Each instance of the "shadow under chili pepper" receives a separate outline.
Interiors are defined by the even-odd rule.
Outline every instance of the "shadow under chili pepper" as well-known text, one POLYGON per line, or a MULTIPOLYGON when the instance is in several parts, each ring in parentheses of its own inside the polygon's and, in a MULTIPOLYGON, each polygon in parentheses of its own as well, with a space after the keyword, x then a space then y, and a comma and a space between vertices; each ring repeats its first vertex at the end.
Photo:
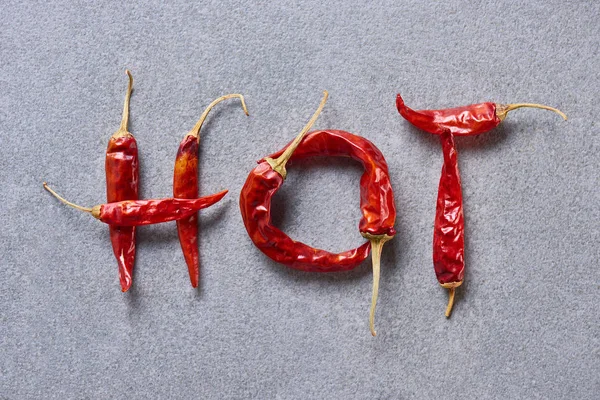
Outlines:
MULTIPOLYGON (((474 149, 487 149, 498 145, 507 139, 514 131, 514 125, 509 120, 500 125, 492 131, 473 136, 454 136, 458 150, 463 149, 467 150, 474 149)), ((432 147, 439 148, 439 135, 432 135, 419 129, 408 123, 403 125, 403 129, 407 129, 410 131, 410 135, 417 137, 420 141, 432 147)))
POLYGON ((498 145, 505 141, 513 132, 514 130, 513 124, 509 121, 500 125, 492 131, 475 136, 455 136, 454 138, 458 149, 473 150, 484 150, 498 145))
MULTIPOLYGON (((200 214, 198 222, 199 227, 198 236, 198 246, 203 242, 203 237, 219 237, 213 232, 209 232, 213 227, 218 225, 222 226, 222 223, 231 209, 231 208, 226 200, 225 203, 217 210, 211 210, 212 212, 208 215, 204 215, 200 214)), ((206 280, 204 279, 199 279, 197 288, 194 291, 194 297, 197 301, 203 299, 206 280)), ((199 257, 199 274, 202 278, 203 268, 203 256, 201 251, 199 257)), ((215 248, 215 251, 220 251, 224 249, 215 248)), ((216 241, 216 245, 222 242, 216 241)), ((219 267, 217 264, 212 267, 219 267)))
MULTIPOLYGON (((138 286, 133 284, 128 291, 123 294, 125 297, 125 302, 127 305, 128 311, 128 315, 129 319, 135 318, 139 318, 139 312, 141 309, 141 298, 139 297, 138 286)), ((135 277, 135 271, 134 273, 134 279, 135 277)))

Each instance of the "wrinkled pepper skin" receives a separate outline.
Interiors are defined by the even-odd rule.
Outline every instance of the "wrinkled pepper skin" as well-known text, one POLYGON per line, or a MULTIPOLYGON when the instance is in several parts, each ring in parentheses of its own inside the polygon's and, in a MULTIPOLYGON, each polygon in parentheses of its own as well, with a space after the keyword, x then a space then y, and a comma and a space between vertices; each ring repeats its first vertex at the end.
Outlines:
MULTIPOLYGON (((363 216, 359 223, 359 232, 374 235, 386 234, 393 237, 396 232, 394 228, 396 213, 392 189, 387 164, 380 150, 370 141, 362 137, 340 130, 322 130, 308 133, 290 159, 290 165, 296 160, 319 156, 349 157, 361 163, 365 171, 361 177, 360 186, 360 206, 363 216)), ((285 149, 285 148, 268 157, 276 159, 285 149)))
POLYGON ((92 215, 103 222, 111 225, 126 226, 135 226, 153 224, 171 221, 187 217, 200 210, 208 207, 218 202, 229 192, 225 189, 224 191, 211 195, 195 199, 180 199, 174 198, 130 201, 103 204, 92 209, 92 215))
POLYGON ((414 110, 406 106, 400 94, 398 94, 396 100, 396 105, 399 112, 406 120, 416 127, 432 134, 441 135, 447 130, 456 136, 469 136, 476 135, 490 131, 496 127, 501 123, 501 119, 497 115, 497 107, 496 103, 488 102, 448 109, 432 110, 414 110))
MULTIPOLYGON (((107 202, 111 203, 126 200, 138 200, 139 174, 138 150, 135 138, 129 132, 121 135, 115 135, 110 139, 107 149, 105 163, 107 190, 107 202)), ((134 226, 122 226, 110 225, 109 230, 113 251, 118 263, 121 288, 124 293, 131 287, 135 256, 135 244, 136 232, 134 226)))
MULTIPOLYGON (((174 170, 173 189, 174 198, 191 199, 197 198, 199 192, 198 171, 198 152, 199 148, 198 137, 193 135, 186 135, 181 143, 177 153, 174 170)), ((195 213, 187 217, 177 220, 177 229, 180 242, 189 273, 191 283, 194 288, 198 287, 199 271, 198 228, 198 214, 195 213)))
POLYGON ((464 277, 464 221, 462 195, 456 148, 454 144, 453 135, 449 132, 445 132, 440 137, 442 145, 444 160, 439 186, 434 227, 433 246, 433 262, 436 275, 439 282, 442 286, 456 283, 455 287, 462 282, 464 277))
MULTIPOLYGON (((270 211, 272 197, 283 183, 283 179, 280 174, 274 171, 263 158, 257 167, 250 173, 240 195, 240 206, 245 226, 253 242, 261 251, 274 260, 295 269, 314 272, 327 272, 346 271, 354 268, 367 258, 371 247, 369 241, 356 249, 338 254, 334 254, 313 248, 293 240, 280 230, 272 225, 270 211)), ((295 160, 316 156, 339 156, 350 157, 361 162, 365 169, 361 182, 361 208, 363 216, 359 224, 360 233, 375 235, 394 235, 395 207, 386 163, 380 151, 368 140, 346 132, 334 130, 308 132, 290 159, 290 165, 295 160)), ((287 147, 269 157, 276 159, 287 147)))
POLYGON ((271 224, 271 199, 284 182, 281 175, 273 170, 267 162, 262 161, 255 169, 251 171, 240 194, 240 207, 245 226, 252 241, 263 253, 272 259, 295 269, 314 272, 334 272, 352 270, 368 257, 371 243, 367 242, 358 248, 337 254, 314 248, 293 240, 282 231, 271 224))

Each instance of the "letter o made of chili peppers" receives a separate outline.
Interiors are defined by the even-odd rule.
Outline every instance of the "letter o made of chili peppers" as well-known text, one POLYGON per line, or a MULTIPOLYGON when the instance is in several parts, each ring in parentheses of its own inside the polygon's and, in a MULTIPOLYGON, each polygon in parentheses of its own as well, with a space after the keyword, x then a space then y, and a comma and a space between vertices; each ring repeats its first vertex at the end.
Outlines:
POLYGON ((317 112, 296 138, 282 150, 259 161, 257 167, 251 171, 241 192, 240 199, 240 207, 245 226, 252 241, 265 254, 272 259, 295 269, 312 272, 328 272, 345 271, 355 268, 368 256, 369 250, 373 249, 372 259, 373 267, 373 290, 370 314, 370 331, 375 337, 374 316, 378 290, 381 251, 383 244, 394 236, 395 206, 387 165, 381 152, 370 141, 347 132, 336 130, 324 130, 307 133, 322 109, 327 98, 327 91, 317 112), (271 223, 271 199, 283 183, 286 176, 285 164, 289 160, 297 160, 315 156, 350 157, 360 162, 365 170, 360 182, 361 200, 360 205, 363 216, 359 224, 359 232, 369 241, 358 248, 337 254, 314 248, 292 239, 271 223))

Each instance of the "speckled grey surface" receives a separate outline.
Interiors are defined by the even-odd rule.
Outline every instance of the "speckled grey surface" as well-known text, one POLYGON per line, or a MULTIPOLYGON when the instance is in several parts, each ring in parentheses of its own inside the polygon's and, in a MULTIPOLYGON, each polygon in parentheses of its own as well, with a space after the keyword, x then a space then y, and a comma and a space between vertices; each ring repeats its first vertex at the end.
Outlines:
MULTIPOLYGON (((361 399, 372 398, 443 399, 593 399, 600 393, 598 242, 600 220, 598 103, 599 83, 600 3, 591 1, 449 2, 425 5, 420 2, 313 1, 283 5, 269 2, 147 2, 142 6, 120 2, 34 2, 4 0, 0 9, 0 222, 1 269, 0 296, 0 399, 154 398, 361 399), (255 160, 283 146, 299 131, 316 107, 325 88, 331 97, 315 127, 343 129, 369 138, 384 152, 389 164, 398 207, 397 239, 385 246, 376 339, 367 331, 371 278, 369 262, 349 274, 321 275, 292 271, 267 259, 248 240, 237 206, 239 191, 255 160), (77 203, 92 205, 105 200, 104 153, 108 138, 118 127, 126 80, 125 67, 135 74, 131 129, 138 141, 141 161, 141 193, 145 198, 169 196, 177 144, 212 98, 234 91, 245 94, 251 116, 246 118, 235 101, 220 105, 204 127, 201 148, 201 193, 230 188, 227 200, 201 214, 201 289, 191 289, 173 223, 140 228, 134 288, 121 294, 105 225, 61 205, 41 189, 44 179, 77 203), (466 278, 450 321, 443 317, 447 294, 436 282, 431 263, 432 225, 441 158, 439 141, 408 126, 395 111, 394 96, 400 90, 414 108, 439 108, 489 100, 500 102, 539 102, 559 107, 571 117, 566 123, 553 113, 531 110, 515 111, 497 131, 476 138, 458 139, 466 213, 466 278)), ((346 160, 319 160, 293 169, 275 204, 275 221, 293 237, 336 252, 361 243, 357 228, 360 166, 346 160)))

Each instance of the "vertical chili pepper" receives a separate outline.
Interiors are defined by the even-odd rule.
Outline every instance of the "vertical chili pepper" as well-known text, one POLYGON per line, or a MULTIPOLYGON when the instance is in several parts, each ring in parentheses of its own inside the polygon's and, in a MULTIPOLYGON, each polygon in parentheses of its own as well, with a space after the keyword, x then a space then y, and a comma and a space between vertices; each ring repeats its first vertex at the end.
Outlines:
MULTIPOLYGON (((227 99, 234 98, 239 98, 243 109, 246 115, 249 115, 247 109, 244 98, 241 94, 230 94, 218 98, 211 103, 205 110, 196 124, 189 133, 185 136, 181 142, 177 153, 174 170, 173 189, 173 195, 177 198, 193 199, 197 197, 199 192, 198 177, 198 165, 199 133, 202 126, 209 113, 215 105, 227 99)), ((198 236, 198 214, 196 213, 188 217, 177 220, 178 235, 186 263, 187 264, 192 287, 198 287, 199 269, 198 236)))
POLYGON ((299 270, 321 272, 345 271, 354 268, 368 256, 369 246, 373 249, 372 259, 373 273, 373 290, 369 321, 371 332, 375 337, 374 318, 378 291, 381 249, 384 243, 394 237, 395 207, 386 161, 380 151, 368 140, 346 132, 334 130, 308 132, 324 106, 327 96, 327 91, 318 109, 308 123, 295 139, 282 150, 259 161, 259 165, 249 174, 240 195, 240 207, 245 226, 252 241, 265 254, 274 260, 299 270), (361 196, 360 204, 363 216, 359 224, 359 232, 369 241, 356 249, 338 254, 334 254, 314 248, 293 240, 271 223, 271 199, 281 186, 287 174, 285 166, 288 161, 319 155, 350 157, 362 163, 365 170, 360 182, 361 196))
POLYGON ((500 104, 488 102, 447 109, 431 110, 414 110, 406 106, 399 93, 396 99, 396 105, 399 112, 405 119, 418 128, 430 133, 439 135, 448 130, 455 136, 464 136, 477 135, 489 131, 499 125, 506 117, 509 112, 518 108, 527 107, 543 109, 549 110, 558 113, 565 121, 568 117, 558 109, 544 105, 528 103, 505 104, 500 104))
POLYGON ((186 218, 201 209, 206 208, 218 202, 227 194, 227 190, 211 195, 194 199, 181 199, 175 198, 140 200, 128 200, 98 205, 90 208, 77 205, 65 199, 59 195, 44 182, 43 184, 44 188, 60 201, 65 204, 80 211, 86 212, 90 214, 95 218, 110 225, 123 226, 137 226, 161 223, 186 218))
POLYGON ((450 316, 454 301, 455 289, 462 284, 464 275, 464 222, 461 183, 458 165, 458 155, 455 147, 452 133, 448 130, 440 135, 444 160, 439 184, 433 238, 433 262, 436 275, 439 282, 442 287, 449 289, 449 300, 445 315, 450 316))
MULTIPOLYGON (((136 140, 128 130, 129 106, 133 83, 131 73, 127 70, 129 82, 123 110, 122 120, 118 131, 113 134, 109 141, 106 154, 105 168, 106 174, 107 202, 111 203, 126 200, 138 200, 139 173, 138 150, 136 140)), ((118 263, 120 283, 123 293, 131 287, 135 260, 136 232, 134 226, 124 226, 110 225, 109 230, 113 251, 118 263)))

